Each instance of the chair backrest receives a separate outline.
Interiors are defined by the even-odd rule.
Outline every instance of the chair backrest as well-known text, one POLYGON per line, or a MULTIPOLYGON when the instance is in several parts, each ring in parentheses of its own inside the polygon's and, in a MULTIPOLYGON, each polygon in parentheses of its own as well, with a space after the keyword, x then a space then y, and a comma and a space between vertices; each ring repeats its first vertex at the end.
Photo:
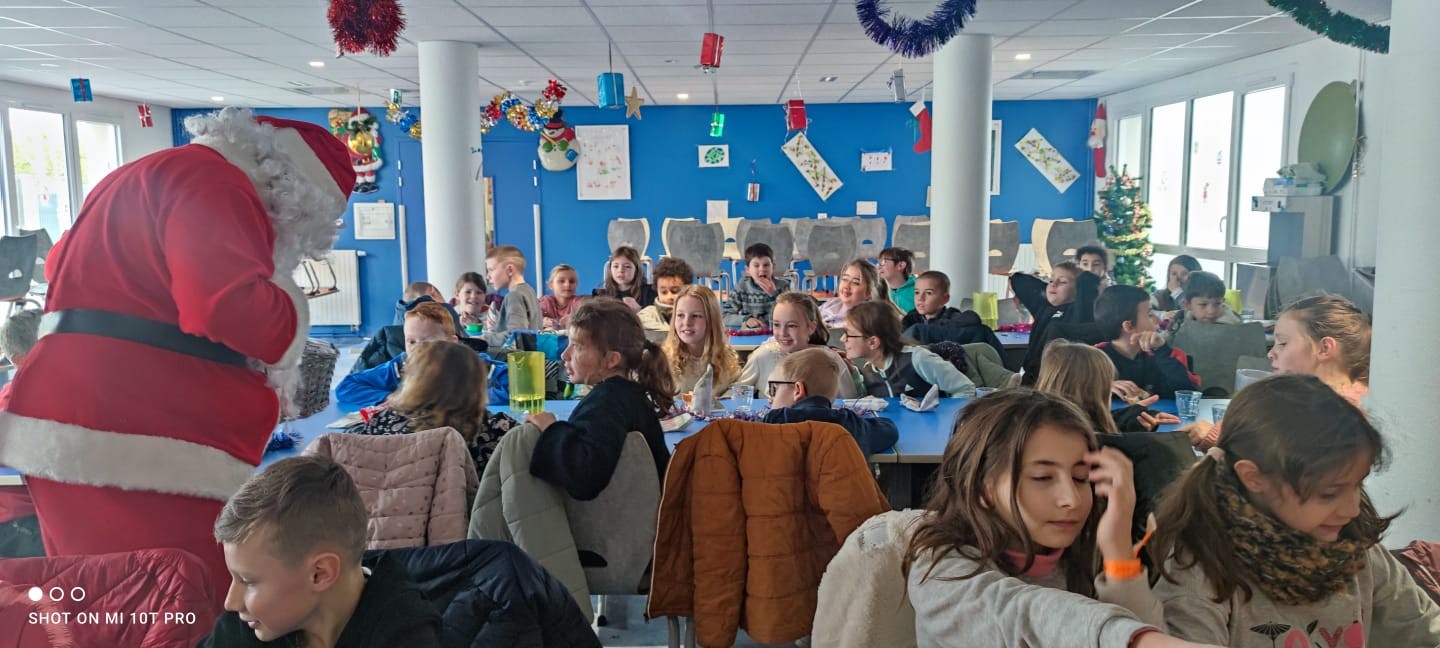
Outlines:
POLYGON ((809 259, 809 239, 810 233, 819 220, 805 217, 787 218, 781 219, 781 223, 791 230, 794 241, 794 258, 804 260, 809 259))
POLYGON ((32 281, 43 284, 47 282, 44 266, 49 253, 53 246, 53 241, 48 229, 27 230, 22 229, 17 233, 21 236, 35 235, 37 239, 36 262, 36 268, 32 277, 32 281))
POLYGON ((587 565, 587 552, 601 559, 603 566, 585 566, 585 576, 591 594, 631 595, 639 593, 645 581, 645 571, 651 561, 656 531, 655 519, 660 500, 660 481, 649 446, 641 432, 631 432, 627 435, 616 469, 609 483, 596 499, 587 501, 565 498, 566 511, 582 564, 587 565))
POLYGON ((607 242, 611 253, 620 246, 628 246, 637 250, 641 257, 645 257, 650 239, 650 227, 648 219, 640 218, 633 219, 623 218, 615 218, 610 221, 607 227, 607 242))
POLYGON ((1009 275, 1012 271, 1019 251, 1020 239, 1019 223, 1015 221, 1006 221, 992 220, 989 224, 990 249, 989 253, 989 273, 999 275, 1009 275))
POLYGON ((788 226, 761 221, 746 220, 737 232, 737 245, 740 249, 742 261, 744 249, 755 243, 764 243, 772 249, 776 275, 782 274, 790 268, 794 247, 794 236, 788 226))
POLYGON ((662 242, 665 247, 665 256, 676 256, 671 250, 671 236, 670 232, 673 225, 688 223, 700 223, 699 219, 695 218, 665 218, 662 224, 662 242))
POLYGON ((1202 378, 1201 390, 1219 388, 1233 393, 1236 369, 1242 356, 1263 356, 1267 353, 1265 332, 1262 323, 1223 324, 1208 322, 1186 321, 1171 341, 1173 346, 1182 350, 1191 358, 1194 372, 1202 378))
POLYGON ((908 249, 914 254, 915 262, 914 272, 919 273, 929 269, 930 234, 930 224, 927 219, 923 222, 917 221, 897 224, 893 233, 891 246, 908 249))
POLYGON ((31 280, 37 267, 36 259, 39 241, 36 234, 24 236, 8 236, 0 237, 0 301, 16 301, 25 298, 31 288, 31 280))
POLYGON ((809 234, 808 251, 812 270, 815 275, 839 275, 845 264, 857 257, 858 244, 855 229, 847 222, 831 222, 816 220, 809 234))
POLYGON ((1056 264, 1073 258, 1076 249, 1096 240, 1095 226, 1092 221, 1054 220, 1037 219, 1032 226, 1032 246, 1042 274, 1048 275, 1056 264))
POLYGON ((664 237, 667 255, 685 260, 694 271, 697 277, 711 277, 717 274, 719 265, 723 257, 724 245, 724 234, 722 226, 718 223, 705 223, 692 219, 667 221, 664 237))
POLYGON ((850 221, 856 231, 859 248, 858 256, 870 259, 877 259, 879 255, 886 247, 887 228, 884 218, 878 217, 874 218, 856 218, 850 221))
POLYGON ((891 229, 891 246, 899 246, 894 243, 896 233, 902 225, 913 224, 928 224, 930 220, 929 216, 919 215, 912 215, 910 216, 898 215, 894 217, 891 229))

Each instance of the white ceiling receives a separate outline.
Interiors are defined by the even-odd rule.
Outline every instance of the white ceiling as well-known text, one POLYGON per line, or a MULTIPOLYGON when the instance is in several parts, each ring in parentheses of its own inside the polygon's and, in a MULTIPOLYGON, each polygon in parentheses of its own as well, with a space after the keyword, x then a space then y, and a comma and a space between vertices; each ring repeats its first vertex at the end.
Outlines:
MULTIPOLYGON (((892 101, 886 82, 901 60, 865 37, 850 0, 401 0, 409 23, 394 56, 350 55, 336 60, 324 0, 0 0, 0 79, 64 88, 72 77, 90 78, 94 93, 175 107, 214 106, 211 96, 223 96, 227 104, 262 106, 331 106, 354 101, 357 88, 364 104, 377 104, 390 88, 408 88, 407 103, 418 102, 418 41, 463 40, 480 43, 482 95, 508 88, 531 98, 553 77, 571 87, 567 104, 594 104, 597 74, 608 69, 607 42, 613 42, 613 67, 652 104, 677 104, 676 93, 690 93, 692 104, 711 102, 710 78, 696 69, 702 33, 713 30, 726 36, 722 67, 716 79, 721 103, 772 103, 801 94, 811 102, 892 101), (295 90, 300 87, 350 88, 342 94, 308 96, 295 90), (309 61, 325 61, 325 68, 311 68, 309 61), (828 74, 838 81, 819 83, 828 74)), ((977 17, 965 31, 994 35, 994 92, 996 99, 1055 99, 1096 97, 1316 38, 1261 0, 979 0, 977 17), (1030 72, 1091 71, 1095 74, 1079 80, 1019 78, 1030 72)), ((1389 19, 1390 0, 1331 0, 1332 7, 1372 21, 1389 19)), ((932 79, 929 59, 903 61, 908 90, 915 95, 932 79)), ((900 15, 924 16, 939 0, 898 0, 888 4, 900 15)))

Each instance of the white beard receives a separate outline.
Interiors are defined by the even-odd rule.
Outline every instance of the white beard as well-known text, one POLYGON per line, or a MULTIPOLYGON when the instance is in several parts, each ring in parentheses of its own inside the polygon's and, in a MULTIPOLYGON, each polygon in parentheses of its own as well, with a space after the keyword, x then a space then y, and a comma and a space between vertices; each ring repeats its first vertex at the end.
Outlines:
MULTIPOLYGON (((283 288, 293 285, 293 275, 303 258, 319 259, 330 251, 337 237, 339 219, 347 204, 339 193, 310 181, 299 170, 295 162, 279 144, 275 127, 254 121, 251 110, 231 107, 214 113, 190 116, 185 121, 186 129, 194 135, 192 142, 214 149, 249 177, 266 209, 277 236, 273 255, 276 283, 283 288)), ((296 300, 297 331, 291 345, 280 362, 270 366, 251 358, 252 367, 266 372, 270 385, 279 392, 283 414, 289 416, 295 414, 294 396, 301 382, 298 360, 308 332, 308 309, 304 299, 296 300)))

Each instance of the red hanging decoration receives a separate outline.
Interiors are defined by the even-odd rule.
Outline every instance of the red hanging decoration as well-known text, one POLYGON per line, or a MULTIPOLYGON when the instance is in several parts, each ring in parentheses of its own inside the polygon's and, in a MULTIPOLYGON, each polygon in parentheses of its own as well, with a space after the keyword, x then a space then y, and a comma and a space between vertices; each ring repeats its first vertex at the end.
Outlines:
POLYGON ((704 33, 702 43, 702 49, 700 57, 700 65, 707 72, 720 67, 723 51, 724 37, 715 33, 704 33))
POLYGON ((806 108, 803 99, 788 100, 785 108, 786 116, 786 124, 787 132, 792 131, 804 131, 808 126, 808 121, 806 113, 806 108))
POLYGON ((403 12, 397 0, 331 0, 327 16, 333 32, 338 51, 342 53, 359 53, 368 50, 378 56, 386 56, 397 50, 399 33, 405 28, 405 21, 403 12))

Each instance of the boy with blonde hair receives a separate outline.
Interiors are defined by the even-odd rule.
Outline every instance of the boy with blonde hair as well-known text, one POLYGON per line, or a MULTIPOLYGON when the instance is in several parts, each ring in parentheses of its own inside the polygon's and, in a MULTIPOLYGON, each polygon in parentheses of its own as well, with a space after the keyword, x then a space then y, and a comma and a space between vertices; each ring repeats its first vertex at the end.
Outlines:
POLYGON ((519 330, 537 331, 543 329, 543 317, 536 291, 523 281, 526 268, 526 259, 517 247, 509 245, 495 246, 488 252, 485 263, 487 278, 493 291, 508 291, 502 302, 493 327, 488 327, 481 337, 493 348, 501 347, 511 331, 519 330))
POLYGON ((871 416, 862 416, 849 409, 833 407, 841 378, 837 373, 831 357, 834 351, 823 348, 809 348, 788 354, 771 374, 767 385, 771 408, 762 421, 771 424, 817 421, 841 425, 854 437, 862 452, 867 455, 886 450, 893 446, 898 438, 898 429, 892 420, 871 416))
POLYGON ((421 304, 432 302, 440 304, 448 310, 456 323, 456 331, 459 336, 464 336, 464 330, 460 323, 460 315, 450 303, 443 298, 439 290, 431 283, 424 281, 417 281, 408 285, 402 293, 402 299, 396 303, 393 324, 398 325, 403 324, 405 314, 421 304))
POLYGON ((266 646, 427 647, 440 645, 441 616, 410 580, 403 567, 384 557, 367 569, 360 564, 366 544, 367 512, 358 490, 346 471, 328 458, 305 456, 282 459, 249 479, 225 505, 214 525, 215 539, 222 544, 232 581, 224 602, 225 612, 199 648, 266 646))

